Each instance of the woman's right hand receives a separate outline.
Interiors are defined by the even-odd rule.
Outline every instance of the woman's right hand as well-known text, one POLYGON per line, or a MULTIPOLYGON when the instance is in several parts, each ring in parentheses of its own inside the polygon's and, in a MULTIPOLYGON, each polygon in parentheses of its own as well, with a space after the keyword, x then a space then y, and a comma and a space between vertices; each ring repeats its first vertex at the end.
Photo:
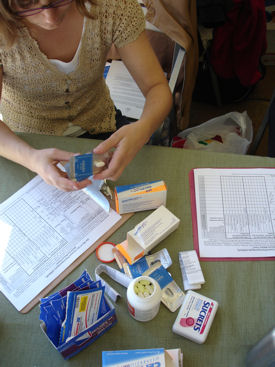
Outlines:
POLYGON ((0 120, 0 155, 29 169, 41 176, 46 183, 54 186, 63 191, 72 191, 81 189, 91 184, 91 180, 87 179, 80 182, 76 182, 69 179, 66 173, 57 167, 58 163, 67 162, 73 156, 77 154, 75 153, 65 151, 54 148, 40 149, 36 149, 31 146, 12 131, 10 129, 7 125, 0 120))
POLYGON ((81 189, 91 184, 91 180, 87 179, 79 182, 73 181, 68 178, 67 174, 58 167, 57 168, 58 163, 65 162, 69 161, 71 157, 77 155, 74 153, 68 152, 54 148, 48 148, 46 149, 42 149, 40 150, 34 149, 33 152, 30 165, 30 169, 40 175, 45 182, 56 187, 61 190, 66 191, 73 191, 81 189))

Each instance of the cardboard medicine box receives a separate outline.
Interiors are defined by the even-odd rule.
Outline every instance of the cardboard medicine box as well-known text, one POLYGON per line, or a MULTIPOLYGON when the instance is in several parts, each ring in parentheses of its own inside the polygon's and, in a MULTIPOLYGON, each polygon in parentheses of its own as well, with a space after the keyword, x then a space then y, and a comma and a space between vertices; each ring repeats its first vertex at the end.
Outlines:
POLYGON ((123 242, 117 245, 116 247, 124 257, 125 257, 129 264, 132 264, 140 258, 148 253, 151 249, 157 245, 176 229, 179 226, 180 220, 164 206, 162 205, 131 230, 127 234, 127 239, 123 242))
POLYGON ((55 349, 60 352, 64 359, 68 359, 70 358, 94 342, 98 338, 116 324, 117 318, 115 313, 115 309, 111 302, 105 297, 106 301, 110 307, 110 310, 106 313, 99 319, 93 324, 74 337, 73 337, 66 342, 56 347, 48 337, 46 331, 45 324, 42 322, 40 326, 43 332, 55 349))
POLYGON ((129 185, 115 186, 115 195, 116 211, 120 214, 149 210, 156 209, 162 205, 166 206, 167 190, 164 180, 148 182, 129 185))

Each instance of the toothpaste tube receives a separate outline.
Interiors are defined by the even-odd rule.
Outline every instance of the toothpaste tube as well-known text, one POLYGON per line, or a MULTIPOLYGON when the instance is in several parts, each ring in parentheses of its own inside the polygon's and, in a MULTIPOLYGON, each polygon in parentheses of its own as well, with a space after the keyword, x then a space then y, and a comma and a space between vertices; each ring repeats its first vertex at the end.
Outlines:
POLYGON ((116 211, 120 214, 156 209, 162 205, 166 205, 167 189, 163 180, 150 182, 141 183, 130 185, 117 186, 115 189, 115 195, 116 211))

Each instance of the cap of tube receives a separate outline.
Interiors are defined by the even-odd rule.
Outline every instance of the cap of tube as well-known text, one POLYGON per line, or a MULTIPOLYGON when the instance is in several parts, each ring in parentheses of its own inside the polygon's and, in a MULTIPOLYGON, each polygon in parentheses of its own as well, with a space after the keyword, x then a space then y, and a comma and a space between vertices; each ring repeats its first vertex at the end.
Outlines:
POLYGON ((114 261, 115 259, 113 251, 113 249, 116 245, 114 243, 110 242, 103 242, 99 244, 96 249, 96 256, 98 259, 99 260, 104 263, 110 263, 114 261))

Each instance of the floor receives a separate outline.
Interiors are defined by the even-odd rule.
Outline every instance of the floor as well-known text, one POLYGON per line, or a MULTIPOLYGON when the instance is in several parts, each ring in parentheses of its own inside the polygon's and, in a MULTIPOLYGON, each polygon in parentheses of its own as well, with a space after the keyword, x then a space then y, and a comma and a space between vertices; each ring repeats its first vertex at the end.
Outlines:
MULTIPOLYGON (((264 78, 258 83, 253 91, 249 94, 248 98, 244 101, 233 104, 228 104, 220 106, 207 104, 207 103, 192 102, 190 117, 190 126, 196 126, 214 117, 233 111, 242 112, 246 110, 253 123, 253 135, 255 136, 267 110, 272 95, 275 88, 275 65, 270 66, 266 66, 266 73, 264 78)), ((268 129, 267 129, 261 142, 256 152, 256 155, 263 156, 267 156, 267 147, 268 129)))

